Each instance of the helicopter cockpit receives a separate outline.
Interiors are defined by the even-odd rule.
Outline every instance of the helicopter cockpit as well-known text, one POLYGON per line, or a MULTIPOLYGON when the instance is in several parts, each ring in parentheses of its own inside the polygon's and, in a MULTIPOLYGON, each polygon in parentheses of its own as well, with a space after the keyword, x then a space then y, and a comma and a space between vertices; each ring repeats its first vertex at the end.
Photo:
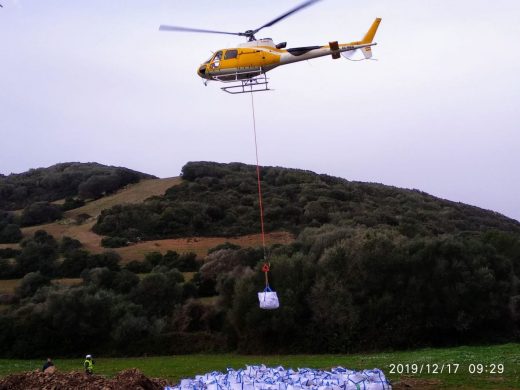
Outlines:
MULTIPOLYGON (((225 50, 219 50, 200 66, 197 72, 200 76, 205 78, 206 72, 210 72, 214 70, 219 70, 223 63, 231 60, 237 60, 239 53, 237 49, 227 49, 225 50)), ((228 63, 228 67, 230 65, 232 66, 236 64, 228 63)))
POLYGON ((211 60, 211 68, 218 68, 220 65, 220 60, 221 62, 223 52, 222 51, 218 51, 213 57, 211 60))

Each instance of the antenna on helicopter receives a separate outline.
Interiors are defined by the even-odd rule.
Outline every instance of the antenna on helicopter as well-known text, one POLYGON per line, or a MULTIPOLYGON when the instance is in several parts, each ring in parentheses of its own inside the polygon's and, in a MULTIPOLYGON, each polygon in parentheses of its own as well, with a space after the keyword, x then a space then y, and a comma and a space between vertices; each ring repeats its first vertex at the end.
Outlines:
POLYGON ((212 30, 193 28, 176 26, 166 25, 161 25, 158 30, 165 31, 192 32, 222 34, 244 36, 250 41, 256 41, 255 34, 264 28, 269 27, 275 24, 289 16, 321 0, 308 0, 303 3, 281 15, 260 27, 253 30, 247 30, 244 32, 228 32, 212 30))

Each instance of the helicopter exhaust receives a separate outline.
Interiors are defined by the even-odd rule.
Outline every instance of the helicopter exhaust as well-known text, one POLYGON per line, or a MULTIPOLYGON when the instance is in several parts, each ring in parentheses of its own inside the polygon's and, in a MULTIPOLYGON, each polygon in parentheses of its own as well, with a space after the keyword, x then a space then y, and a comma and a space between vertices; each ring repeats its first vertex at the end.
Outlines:
POLYGON ((339 59, 340 57, 340 50, 339 46, 338 41, 333 41, 335 42, 329 42, 329 46, 331 51, 331 55, 333 59, 339 59))

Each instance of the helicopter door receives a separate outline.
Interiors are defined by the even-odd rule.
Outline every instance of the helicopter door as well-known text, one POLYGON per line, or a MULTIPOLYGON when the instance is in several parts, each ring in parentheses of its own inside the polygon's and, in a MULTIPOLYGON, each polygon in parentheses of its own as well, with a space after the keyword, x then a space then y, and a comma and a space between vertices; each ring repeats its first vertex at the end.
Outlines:
POLYGON ((223 53, 222 51, 218 51, 214 56, 211 61, 210 66, 211 70, 218 70, 220 67, 223 53))
POLYGON ((238 66, 238 50, 236 49, 229 49, 225 51, 223 59, 221 66, 226 69, 236 69, 238 66))

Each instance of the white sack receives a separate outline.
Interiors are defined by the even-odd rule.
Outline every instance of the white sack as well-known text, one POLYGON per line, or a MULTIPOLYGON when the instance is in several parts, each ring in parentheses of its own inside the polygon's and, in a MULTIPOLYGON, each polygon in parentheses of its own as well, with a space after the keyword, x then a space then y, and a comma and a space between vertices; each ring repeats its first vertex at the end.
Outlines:
POLYGON ((258 293, 258 297, 260 305, 260 308, 265 309, 275 309, 279 308, 279 301, 277 295, 277 293, 273 291, 264 291, 258 293))

